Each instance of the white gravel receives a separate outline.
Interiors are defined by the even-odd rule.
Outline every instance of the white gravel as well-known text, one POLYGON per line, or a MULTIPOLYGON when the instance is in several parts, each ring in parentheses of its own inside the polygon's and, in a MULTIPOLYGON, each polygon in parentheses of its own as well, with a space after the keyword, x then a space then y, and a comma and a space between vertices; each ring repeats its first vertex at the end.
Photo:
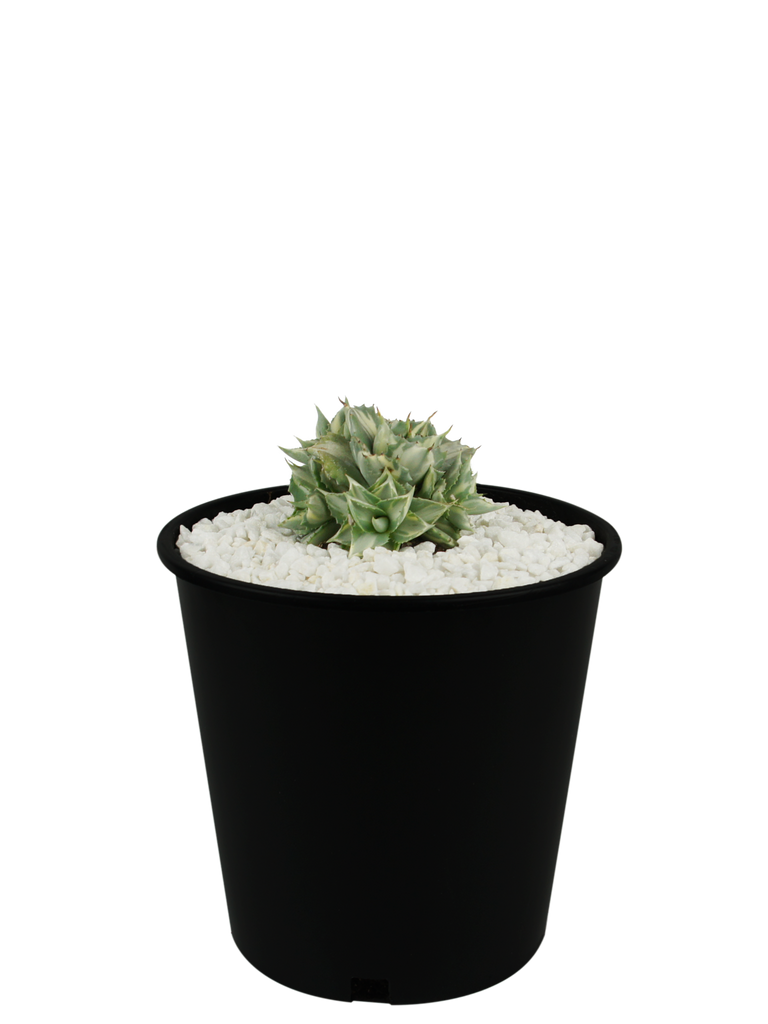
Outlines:
POLYGON ((603 548, 587 525, 567 525, 549 519, 537 511, 525 511, 511 504, 500 510, 470 517, 476 532, 463 534, 455 548, 438 552, 434 543, 423 541, 395 552, 378 547, 350 557, 346 549, 332 543, 326 549, 299 541, 293 532, 279 524, 293 512, 293 500, 287 496, 243 510, 219 514, 212 520, 203 518, 190 530, 182 525, 177 545, 185 561, 218 575, 246 582, 289 589, 338 594, 392 596, 460 594, 528 585, 562 576, 585 566, 600 556, 603 548))

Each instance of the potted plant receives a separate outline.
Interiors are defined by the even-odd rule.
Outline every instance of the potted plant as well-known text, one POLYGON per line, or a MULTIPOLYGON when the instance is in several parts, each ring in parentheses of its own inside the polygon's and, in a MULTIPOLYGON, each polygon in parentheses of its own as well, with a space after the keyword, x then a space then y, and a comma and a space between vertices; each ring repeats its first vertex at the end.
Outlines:
POLYGON ((158 554, 177 582, 232 933, 241 953, 264 974, 294 989, 329 998, 415 1003, 463 996, 506 979, 529 960, 543 940, 602 579, 620 559, 621 541, 611 525, 586 510, 549 497, 498 486, 477 486, 470 467, 473 450, 437 432, 429 420, 385 420, 375 408, 345 403, 330 422, 319 412, 317 437, 285 452, 292 457, 290 484, 215 499, 174 517, 158 535, 158 554), (521 539, 540 546, 562 535, 577 525, 591 556, 552 567, 521 580, 521 560, 498 560, 495 549, 520 551, 521 539), (211 555, 217 535, 233 535, 230 560, 211 555), (492 526, 507 514, 527 527, 516 532, 492 526), (195 524, 207 543, 196 545, 208 560, 193 564, 195 524), (431 559, 454 584, 425 569, 431 559), (377 575, 389 581, 372 591, 377 575))

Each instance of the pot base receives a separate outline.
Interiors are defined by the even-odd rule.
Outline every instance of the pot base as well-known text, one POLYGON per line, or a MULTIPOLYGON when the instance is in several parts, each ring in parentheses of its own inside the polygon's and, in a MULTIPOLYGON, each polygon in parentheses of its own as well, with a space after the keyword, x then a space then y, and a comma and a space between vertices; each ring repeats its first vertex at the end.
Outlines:
POLYGON ((299 989, 268 977, 248 962, 229 935, 229 940, 243 962, 264 980, 295 995, 318 1002, 330 1002, 336 1006, 351 1007, 384 1007, 390 1010, 404 1010, 413 1008, 443 1006, 449 1002, 462 1002, 493 991, 515 979, 533 963, 543 948, 549 936, 550 928, 548 921, 547 927, 537 950, 518 971, 494 985, 489 985, 477 991, 430 1001, 389 1001, 398 997, 404 999, 409 998, 403 991, 397 992, 397 983, 391 983, 389 978, 361 978, 357 977, 349 979, 349 998, 335 998, 331 995, 316 995, 299 989))

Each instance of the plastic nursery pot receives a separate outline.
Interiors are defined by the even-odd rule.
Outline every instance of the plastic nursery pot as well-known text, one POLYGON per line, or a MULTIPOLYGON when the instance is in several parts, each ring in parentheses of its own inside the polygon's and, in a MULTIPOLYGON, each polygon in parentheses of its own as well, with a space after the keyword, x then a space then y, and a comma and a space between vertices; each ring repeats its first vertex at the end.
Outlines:
POLYGON ((184 512, 166 525, 157 539, 160 559, 176 576, 232 934, 244 957, 267 977, 301 992, 341 1000, 372 1000, 401 1004, 451 999, 497 984, 517 971, 534 955, 544 936, 602 578, 617 564, 622 546, 615 528, 592 513, 553 498, 501 487, 478 485, 478 492, 569 524, 588 523, 605 549, 597 561, 562 578, 516 588, 462 595, 392 597, 332 595, 259 586, 218 576, 188 564, 175 546, 180 526, 286 495, 288 487, 265 488, 217 499, 184 512))

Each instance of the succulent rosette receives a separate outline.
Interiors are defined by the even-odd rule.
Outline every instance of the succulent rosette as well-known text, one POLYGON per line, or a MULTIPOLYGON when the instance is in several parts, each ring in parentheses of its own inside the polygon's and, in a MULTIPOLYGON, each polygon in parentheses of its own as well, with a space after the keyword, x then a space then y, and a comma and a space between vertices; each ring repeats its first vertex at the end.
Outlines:
POLYGON ((298 438, 301 448, 280 448, 295 462, 288 462, 292 472, 289 490, 294 500, 294 513, 280 524, 316 546, 334 542, 349 550, 350 555, 359 554, 369 548, 382 547, 394 550, 417 541, 431 541, 444 548, 454 547, 463 531, 474 531, 469 516, 506 508, 478 494, 470 461, 476 450, 436 432, 430 418, 421 421, 387 420, 372 406, 351 406, 347 399, 330 423, 318 408, 317 437, 309 442, 298 438))

